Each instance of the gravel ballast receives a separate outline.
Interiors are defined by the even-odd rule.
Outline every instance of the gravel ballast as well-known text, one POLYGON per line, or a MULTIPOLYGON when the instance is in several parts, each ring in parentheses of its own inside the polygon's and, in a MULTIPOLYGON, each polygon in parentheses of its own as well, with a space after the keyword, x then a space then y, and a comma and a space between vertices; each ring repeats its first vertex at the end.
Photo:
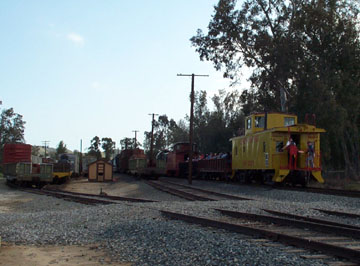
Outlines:
MULTIPOLYGON (((270 209, 351 224, 360 226, 359 220, 327 216, 311 208, 337 210, 358 213, 359 199, 349 198, 308 193, 283 191, 242 186, 220 183, 194 181, 194 185, 202 188, 255 199, 250 201, 186 202, 182 200, 174 201, 174 196, 169 196, 172 200, 150 203, 139 203, 121 202, 117 204, 102 206, 87 206, 50 197, 35 195, 18 191, 10 191, 0 184, 0 193, 5 196, 11 193, 12 197, 25 198, 30 200, 17 205, 13 211, 0 213, 0 235, 3 241, 16 244, 47 245, 79 245, 96 244, 99 249, 103 249, 116 261, 131 262, 135 265, 326 265, 326 261, 309 259, 304 259, 298 255, 285 252, 286 247, 267 247, 251 241, 251 237, 217 229, 188 224, 178 221, 168 220, 161 215, 159 210, 165 210, 198 216, 218 218, 220 214, 213 208, 220 208, 245 212, 264 213, 261 209, 270 209)), ((146 195, 145 184, 141 184, 144 194, 140 197, 155 200, 157 194, 150 190, 152 195, 146 195)), ((164 194, 159 191, 159 198, 164 199, 164 194)), ((174 180, 186 184, 185 180, 174 180)))

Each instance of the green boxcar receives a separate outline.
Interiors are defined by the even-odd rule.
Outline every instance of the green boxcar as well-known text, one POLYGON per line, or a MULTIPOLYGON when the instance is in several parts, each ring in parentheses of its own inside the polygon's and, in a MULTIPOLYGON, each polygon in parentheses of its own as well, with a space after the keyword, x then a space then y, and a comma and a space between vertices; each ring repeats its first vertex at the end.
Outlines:
POLYGON ((33 173, 33 167, 32 163, 22 162, 18 162, 16 163, 12 163, 4 164, 4 175, 8 181, 15 182, 13 181, 36 183, 36 182, 47 183, 51 183, 53 180, 52 174, 53 172, 53 164, 40 164, 37 172, 33 173))
POLYGON ((132 174, 139 175, 143 174, 143 170, 147 167, 147 162, 146 158, 134 158, 129 160, 129 172, 132 174))

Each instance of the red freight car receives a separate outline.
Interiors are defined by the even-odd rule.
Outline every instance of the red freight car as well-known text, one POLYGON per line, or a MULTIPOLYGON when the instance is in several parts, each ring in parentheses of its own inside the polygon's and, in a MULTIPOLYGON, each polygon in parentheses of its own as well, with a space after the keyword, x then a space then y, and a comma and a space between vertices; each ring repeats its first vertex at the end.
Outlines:
POLYGON ((6 144, 4 145, 3 158, 3 163, 5 164, 9 163, 26 162, 31 162, 31 150, 32 146, 28 144, 6 144))
MULTIPOLYGON (((172 151, 167 154, 166 165, 166 174, 169 176, 178 176, 180 175, 180 171, 179 164, 188 160, 190 151, 190 143, 188 142, 180 142, 173 145, 173 151, 172 151)), ((193 155, 197 157, 197 153, 196 144, 193 144, 193 155)))

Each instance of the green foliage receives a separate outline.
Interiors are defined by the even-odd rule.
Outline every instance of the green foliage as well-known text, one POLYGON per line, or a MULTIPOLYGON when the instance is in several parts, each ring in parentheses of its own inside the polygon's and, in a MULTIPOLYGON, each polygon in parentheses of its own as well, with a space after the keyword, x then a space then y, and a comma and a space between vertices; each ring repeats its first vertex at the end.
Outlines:
MULTIPOLYGON (((231 150, 231 143, 229 139, 234 136, 239 134, 239 129, 243 128, 244 122, 244 117, 241 111, 239 103, 240 99, 238 91, 226 92, 220 89, 219 93, 214 95, 212 99, 215 109, 211 111, 208 107, 207 102, 207 95, 206 91, 195 92, 194 115, 194 141, 197 145, 200 152, 204 153, 217 152, 226 152, 231 150)), ((166 115, 161 115, 154 123, 154 154, 162 150, 171 149, 172 144, 179 142, 189 142, 189 130, 184 120, 180 120, 177 124, 172 118, 170 121, 166 115)), ((146 151, 150 151, 151 137, 151 132, 145 132, 145 137, 144 146, 146 151)), ((186 117, 187 123, 190 117, 186 117)))
POLYGON ((226 152, 231 150, 231 143, 229 140, 232 136, 238 135, 239 129, 243 127, 244 121, 244 117, 241 111, 239 103, 240 99, 239 93, 237 91, 227 92, 224 90, 219 90, 218 94, 216 94, 211 98, 216 110, 210 111, 207 106, 206 93, 204 90, 196 93, 195 100, 194 125, 194 142, 198 144, 199 151, 203 153, 218 152, 226 152))
POLYGON ((1 114, 0 121, 0 161, 2 161, 3 149, 5 143, 24 143, 25 139, 24 138, 25 121, 22 120, 23 116, 14 112, 13 108, 8 108, 10 109, 4 109, 1 114))
POLYGON ((59 158, 59 155, 67 152, 66 144, 63 144, 65 143, 61 140, 58 145, 56 149, 56 158, 59 158))
POLYGON ((286 108, 291 112, 298 114, 301 120, 307 112, 316 114, 318 126, 323 127, 328 131, 322 138, 322 158, 327 168, 345 168, 348 175, 359 176, 360 168, 359 158, 360 151, 360 62, 359 25, 359 6, 356 1, 344 0, 331 0, 323 1, 301 0, 286 1, 274 0, 244 0, 241 6, 234 0, 220 0, 205 35, 200 29, 191 40, 202 60, 212 61, 216 69, 224 71, 224 76, 239 80, 242 66, 250 67, 253 71, 250 78, 251 88, 242 92, 240 99, 244 114, 256 111, 279 111, 283 109, 284 99, 288 98, 286 108))
POLYGON ((88 150, 88 154, 89 156, 93 156, 99 159, 103 156, 101 156, 100 147, 100 142, 101 142, 99 137, 97 136, 95 136, 91 141, 91 145, 88 150))
POLYGON ((133 149, 137 147, 140 147, 141 145, 137 140, 135 144, 135 138, 125 138, 121 140, 120 141, 120 145, 122 150, 129 149, 133 149))
POLYGON ((25 121, 22 120, 22 115, 18 114, 14 112, 13 108, 9 108, 2 111, 0 121, 0 141, 1 149, 5 143, 22 143, 25 141, 24 138, 25 121))
MULTIPOLYGON (((154 120, 154 142, 153 144, 154 154, 156 154, 160 151, 170 149, 174 143, 188 140, 188 131, 184 121, 179 121, 178 125, 173 119, 168 119, 167 115, 160 115, 157 120, 154 120)), ((144 142, 144 148, 147 153, 150 151, 151 141, 151 131, 147 132, 144 132, 145 137, 144 142)))
POLYGON ((115 142, 110 138, 102 138, 101 140, 102 142, 101 146, 105 153, 105 159, 108 160, 110 159, 114 152, 115 146, 115 142))

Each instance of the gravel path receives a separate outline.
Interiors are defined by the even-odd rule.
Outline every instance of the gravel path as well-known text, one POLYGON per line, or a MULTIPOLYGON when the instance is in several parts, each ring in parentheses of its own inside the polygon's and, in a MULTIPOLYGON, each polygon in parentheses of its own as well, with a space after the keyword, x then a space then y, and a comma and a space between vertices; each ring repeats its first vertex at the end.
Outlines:
MULTIPOLYGON (((275 209, 280 211, 352 224, 360 226, 360 221, 353 219, 340 218, 333 216, 327 216, 310 208, 319 208, 359 213, 360 200, 358 199, 298 192, 281 191, 220 183, 194 181, 194 186, 235 195, 249 197, 254 201, 187 202, 169 195, 165 201, 166 194, 156 192, 138 179, 141 194, 141 198, 160 200, 162 202, 148 203, 138 203, 122 202, 118 204, 102 206, 87 206, 54 198, 10 190, 0 183, 1 198, 11 197, 29 199, 14 206, 10 212, 0 213, 0 235, 4 241, 17 244, 52 245, 97 244, 99 249, 105 249, 115 261, 133 262, 134 265, 327 265, 323 260, 304 259, 297 255, 285 253, 283 248, 269 247, 250 241, 250 237, 238 234, 211 228, 206 228, 177 221, 168 220, 160 215, 159 210, 177 211, 188 214, 218 218, 219 214, 212 208, 220 208, 257 213, 262 213, 261 208, 275 209)), ((185 184, 186 180, 173 180, 185 184)))

